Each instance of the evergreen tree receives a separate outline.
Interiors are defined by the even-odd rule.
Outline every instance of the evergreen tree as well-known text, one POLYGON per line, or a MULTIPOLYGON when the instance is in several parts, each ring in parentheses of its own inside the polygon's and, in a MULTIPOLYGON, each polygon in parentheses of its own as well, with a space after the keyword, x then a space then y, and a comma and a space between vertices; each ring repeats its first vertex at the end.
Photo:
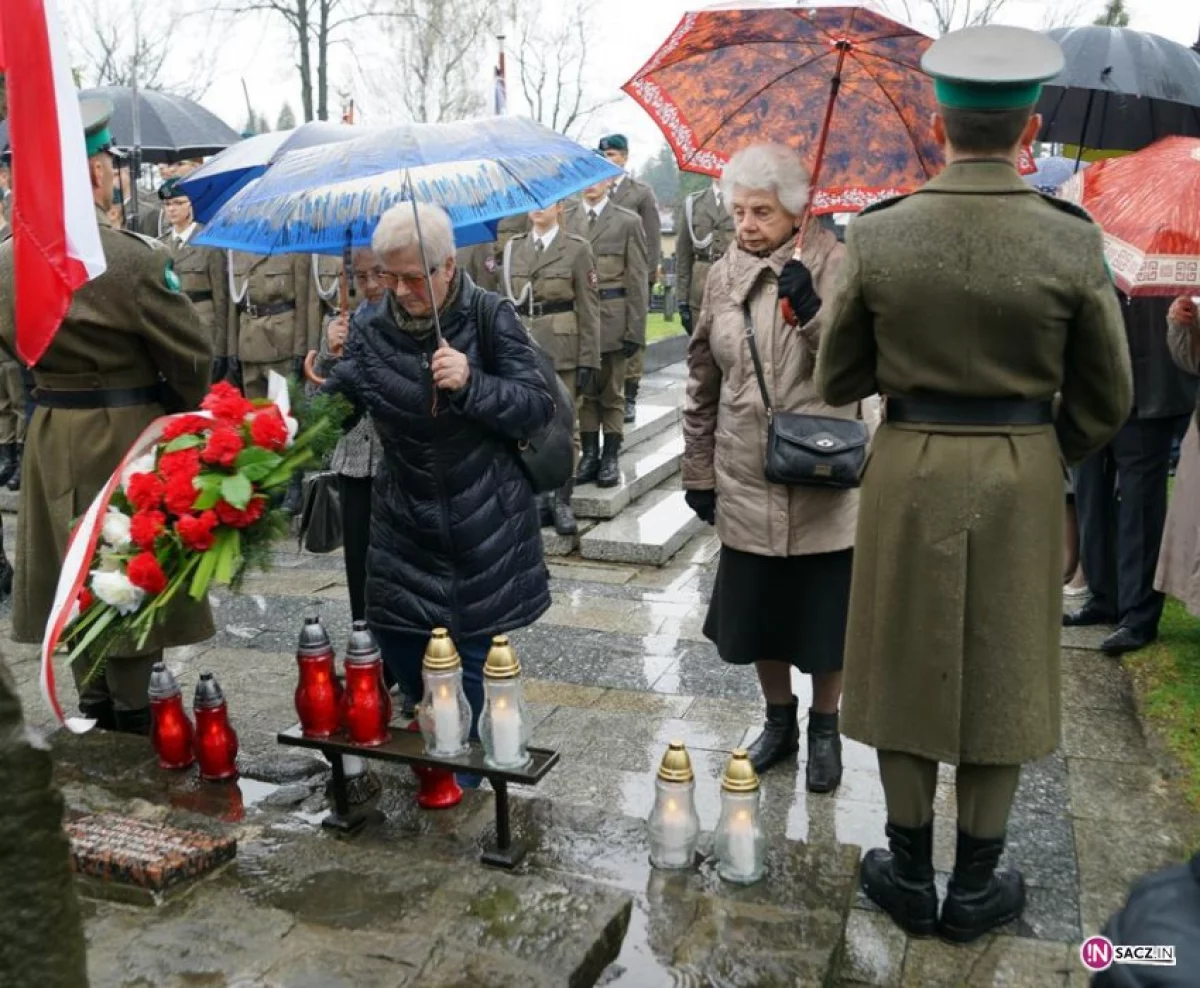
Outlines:
POLYGON ((282 131, 292 129, 296 127, 296 120, 294 112, 289 103, 285 102, 282 107, 279 114, 276 125, 276 130, 282 131))
POLYGON ((1104 11, 1093 23, 1099 26, 1127 27, 1130 22, 1130 16, 1126 8, 1124 0, 1107 0, 1104 11))

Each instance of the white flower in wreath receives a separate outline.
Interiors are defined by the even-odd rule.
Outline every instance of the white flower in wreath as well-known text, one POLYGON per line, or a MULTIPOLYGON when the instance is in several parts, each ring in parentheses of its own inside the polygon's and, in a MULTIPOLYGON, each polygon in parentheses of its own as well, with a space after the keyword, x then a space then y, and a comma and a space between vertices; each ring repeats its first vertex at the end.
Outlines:
POLYGON ((102 526, 102 537, 105 543, 118 551, 127 550, 131 545, 131 518, 116 508, 109 507, 102 526))
POLYGON ((127 491, 130 480, 133 475, 140 473, 153 473, 156 467, 156 454, 153 450, 133 460, 122 473, 121 480, 121 487, 123 491, 127 491))
POLYGON ((106 604, 116 609, 123 617, 135 612, 139 609, 145 597, 145 592, 131 583, 122 571, 98 571, 92 576, 91 587, 95 596, 106 604))

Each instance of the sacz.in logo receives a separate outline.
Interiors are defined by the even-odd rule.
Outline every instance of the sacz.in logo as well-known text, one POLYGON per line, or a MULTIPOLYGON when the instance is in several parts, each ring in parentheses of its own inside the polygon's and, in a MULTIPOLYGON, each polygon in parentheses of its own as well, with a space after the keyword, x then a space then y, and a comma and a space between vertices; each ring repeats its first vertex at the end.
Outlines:
POLYGON ((1104 936, 1092 936, 1080 946, 1080 955, 1083 965, 1091 971, 1105 971, 1114 964, 1172 967, 1176 966, 1175 946, 1148 945, 1115 945, 1104 936))

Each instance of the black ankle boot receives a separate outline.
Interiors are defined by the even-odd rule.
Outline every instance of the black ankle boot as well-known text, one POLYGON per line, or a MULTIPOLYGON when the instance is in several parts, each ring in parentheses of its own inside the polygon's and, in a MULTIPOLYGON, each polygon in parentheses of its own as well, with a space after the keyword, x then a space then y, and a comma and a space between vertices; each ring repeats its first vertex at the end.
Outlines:
POLYGON ((640 383, 636 380, 629 380, 625 382, 625 402, 624 415, 623 419, 626 424, 632 424, 636 419, 636 405, 640 383))
POLYGON ((604 489, 618 486, 621 481, 619 465, 619 455, 622 442, 622 436, 607 434, 604 437, 603 451, 596 479, 596 485, 604 489))
POLYGON ((1024 909, 1026 896, 1023 877, 1015 870, 996 871, 996 867, 1005 845, 1005 838, 975 838, 959 828, 954 871, 950 879, 938 929, 939 936, 954 943, 969 943, 991 931, 1016 920, 1024 909))
POLYGON ((760 774, 799 750, 798 700, 793 696, 791 703, 784 705, 767 705, 763 731, 748 747, 748 754, 755 771, 760 774))
POLYGON ((16 443, 7 443, 0 446, 0 486, 6 485, 16 470, 17 466, 17 461, 15 453, 16 449, 16 443))
POLYGON ((582 453, 580 461, 577 468, 576 483, 585 484, 594 482, 598 474, 600 462, 599 432, 583 432, 580 437, 582 453))
POLYGON ((539 513, 539 525, 544 528, 553 525, 554 521, 554 516, 550 499, 552 495, 545 493, 540 493, 536 495, 536 501, 539 513))
POLYGON ((282 506, 289 515, 295 516, 299 514, 303 508, 304 493, 303 482, 304 478, 302 473, 298 471, 292 475, 282 506))
POLYGON ((808 791, 816 793, 830 793, 840 785, 843 770, 841 754, 841 741, 839 727, 839 716, 837 712, 831 714, 817 712, 810 709, 807 733, 807 750, 806 783, 808 791))
POLYGON ((564 487, 548 497, 553 497, 552 512, 555 531, 559 536, 568 537, 577 534, 578 526, 571 504, 571 499, 573 491, 573 482, 568 482, 564 487))
POLYGON ((114 711, 111 700, 81 703, 79 709, 84 718, 96 721, 96 726, 102 730, 113 731, 117 729, 114 711))
POLYGON ((115 728, 116 732, 145 736, 149 736, 151 732, 151 713, 149 707, 138 710, 114 710, 115 728))
POLYGON ((872 849, 864 856, 860 871, 861 887, 867 896, 890 916, 901 928, 914 937, 927 937, 934 933, 937 923, 937 897, 932 860, 933 826, 931 822, 922 827, 910 828, 888 823, 885 828, 890 850, 872 849))
POLYGON ((21 489, 22 477, 23 453, 24 445, 19 443, 15 446, 14 457, 16 466, 13 472, 9 478, 6 485, 7 489, 14 492, 18 492, 21 489))

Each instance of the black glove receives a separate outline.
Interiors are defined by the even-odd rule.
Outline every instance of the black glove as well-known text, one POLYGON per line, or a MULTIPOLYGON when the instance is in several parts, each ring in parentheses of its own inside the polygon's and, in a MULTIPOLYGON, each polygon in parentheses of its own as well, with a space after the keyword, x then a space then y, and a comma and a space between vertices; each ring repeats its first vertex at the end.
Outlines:
POLYGON ((803 263, 794 259, 789 259, 785 264, 779 277, 779 289, 781 297, 788 301, 799 325, 803 326, 814 318, 821 309, 822 302, 816 292, 811 273, 803 263))
POLYGON ((227 373, 229 381, 240 390, 244 390, 243 372, 241 362, 239 358, 235 356, 231 356, 227 358, 227 373))
POLYGON ((688 490, 685 494, 685 501, 698 518, 710 525, 715 525, 716 505, 717 496, 715 490, 688 490))
POLYGON ((630 340, 625 340, 622 344, 622 352, 625 359, 628 360, 633 358, 642 346, 641 344, 630 340))
POLYGON ((212 361, 211 379, 212 383, 216 383, 225 380, 228 374, 229 357, 214 357, 212 361))
POLYGON ((594 396, 598 393, 598 373, 596 369, 591 367, 578 367, 576 373, 576 390, 579 395, 594 396))
POLYGON ((677 308, 683 328, 688 336, 692 335, 693 327, 692 315, 690 305, 686 304, 680 304, 677 308))

